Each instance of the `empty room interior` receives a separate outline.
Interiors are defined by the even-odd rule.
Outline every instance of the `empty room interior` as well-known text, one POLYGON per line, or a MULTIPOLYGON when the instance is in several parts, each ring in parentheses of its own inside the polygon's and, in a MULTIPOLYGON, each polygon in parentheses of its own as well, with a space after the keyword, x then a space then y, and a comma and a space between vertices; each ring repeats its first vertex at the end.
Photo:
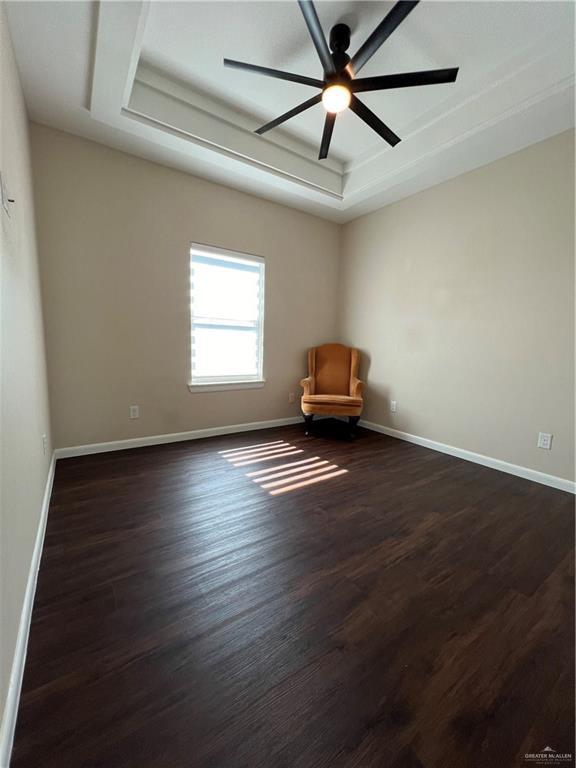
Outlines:
POLYGON ((574 2, 251 0, 3 0, 0 4, 0 768, 521 768, 574 765, 575 312, 574 231, 574 2))

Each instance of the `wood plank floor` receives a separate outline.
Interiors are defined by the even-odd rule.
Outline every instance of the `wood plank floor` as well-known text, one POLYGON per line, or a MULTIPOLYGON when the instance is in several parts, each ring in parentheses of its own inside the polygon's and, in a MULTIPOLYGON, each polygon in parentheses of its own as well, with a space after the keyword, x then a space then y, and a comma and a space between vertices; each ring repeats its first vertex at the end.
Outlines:
POLYGON ((549 746, 561 753, 574 752, 573 579, 574 500, 571 495, 365 430, 351 444, 330 429, 306 439, 298 426, 58 461, 37 591, 12 763, 13 768, 150 768, 502 768, 530 765, 523 756, 549 746), (248 477, 247 473, 314 458, 347 472, 277 495, 262 486, 266 473, 248 477), (248 464, 218 452, 284 440, 301 452, 248 464))

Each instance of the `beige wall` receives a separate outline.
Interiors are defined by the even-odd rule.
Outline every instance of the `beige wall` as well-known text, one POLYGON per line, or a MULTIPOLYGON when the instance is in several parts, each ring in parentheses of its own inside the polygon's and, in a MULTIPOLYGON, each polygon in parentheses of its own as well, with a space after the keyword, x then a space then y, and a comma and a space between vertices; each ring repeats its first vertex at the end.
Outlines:
POLYGON ((271 203, 43 126, 32 125, 32 143, 46 319, 51 404, 55 445, 61 447, 299 415, 298 403, 288 405, 288 392, 299 394, 298 381, 305 372, 305 350, 309 345, 334 339, 340 226, 277 204, 271 203), (189 242, 197 241, 266 257, 265 372, 267 383, 263 389, 193 394, 187 388, 189 372, 189 242), (137 421, 128 419, 129 404, 140 404, 141 416, 137 421))
POLYGON ((365 350, 369 361, 366 418, 379 424, 569 479, 574 476, 573 329, 573 135, 563 134, 357 220, 343 227, 45 127, 32 125, 32 143, 46 319, 52 414, 56 446, 68 446, 298 415, 298 405, 286 402, 289 390, 299 395, 298 379, 304 370, 306 346, 338 337, 365 350), (194 240, 261 255, 267 258, 265 365, 268 382, 263 390, 192 394, 188 390, 188 244, 194 240), (550 453, 536 447, 538 430, 555 434, 550 453), (140 404, 141 419, 128 420, 128 405, 140 404), (389 399, 398 401, 398 413, 389 413, 389 399), (339 271, 337 254, 344 247, 339 271))
POLYGON ((0 657, 1 664, 0 713, 4 706, 28 574, 38 526, 51 452, 42 322, 35 234, 27 118, 4 15, 4 9, 0 3, 0 168, 6 180, 10 195, 16 202, 10 207, 11 218, 0 208, 0 556, 0 657), (47 434, 46 455, 42 446, 42 434, 47 434))
POLYGON ((570 131, 358 219, 345 227, 341 279, 341 337, 366 351, 368 383, 365 418, 376 423, 568 479, 574 478, 574 137, 570 131), (535 447, 538 431, 554 433, 553 449, 549 452, 535 447), (390 413, 389 400, 397 400, 397 414, 390 413))

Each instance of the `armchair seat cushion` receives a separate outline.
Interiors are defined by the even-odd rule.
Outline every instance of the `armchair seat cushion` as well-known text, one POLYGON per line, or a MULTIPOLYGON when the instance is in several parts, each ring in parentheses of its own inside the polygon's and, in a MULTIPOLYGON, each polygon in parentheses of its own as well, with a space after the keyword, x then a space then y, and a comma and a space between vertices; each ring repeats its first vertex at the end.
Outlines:
POLYGON ((338 405, 352 407, 361 407, 363 403, 362 398, 335 394, 319 394, 317 395, 306 395, 302 397, 302 403, 310 405, 338 405))

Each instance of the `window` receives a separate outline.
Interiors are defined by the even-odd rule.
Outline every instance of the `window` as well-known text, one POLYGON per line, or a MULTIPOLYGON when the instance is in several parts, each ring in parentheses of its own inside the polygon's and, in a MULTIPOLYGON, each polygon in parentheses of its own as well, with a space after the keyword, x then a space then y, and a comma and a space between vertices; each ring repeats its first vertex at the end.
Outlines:
POLYGON ((191 387, 214 386, 219 388, 261 386, 263 382, 264 259, 202 245, 192 244, 190 253, 191 361, 191 387))

